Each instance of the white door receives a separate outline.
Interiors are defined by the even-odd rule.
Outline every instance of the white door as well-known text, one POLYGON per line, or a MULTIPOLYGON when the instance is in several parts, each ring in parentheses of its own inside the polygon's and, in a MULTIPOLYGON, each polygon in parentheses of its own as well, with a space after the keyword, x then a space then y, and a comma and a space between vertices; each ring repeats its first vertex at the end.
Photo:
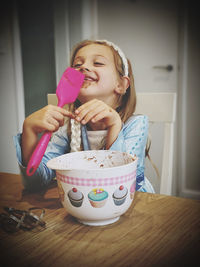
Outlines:
POLYGON ((177 51, 178 47, 178 11, 177 1, 167 1, 145 0, 140 0, 132 1, 128 0, 124 1, 112 1, 100 0, 98 6, 98 15, 99 37, 102 38, 108 38, 119 44, 131 61, 133 66, 133 71, 135 76, 136 90, 139 91, 177 91, 177 59, 178 55, 177 51), (172 66, 173 70, 167 70, 167 66, 172 66))

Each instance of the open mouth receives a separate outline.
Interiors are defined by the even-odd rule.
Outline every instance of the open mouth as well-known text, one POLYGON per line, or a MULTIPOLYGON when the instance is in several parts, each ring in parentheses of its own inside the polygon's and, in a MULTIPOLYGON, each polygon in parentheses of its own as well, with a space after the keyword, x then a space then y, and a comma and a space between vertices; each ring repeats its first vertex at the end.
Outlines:
POLYGON ((85 76, 84 81, 96 82, 98 80, 90 76, 85 76))

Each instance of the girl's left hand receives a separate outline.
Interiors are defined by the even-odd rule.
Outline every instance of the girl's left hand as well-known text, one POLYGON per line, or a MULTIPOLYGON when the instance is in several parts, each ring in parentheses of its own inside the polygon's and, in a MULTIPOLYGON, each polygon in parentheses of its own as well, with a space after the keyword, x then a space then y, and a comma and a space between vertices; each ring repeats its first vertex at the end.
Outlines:
POLYGON ((122 122, 120 117, 118 113, 112 108, 106 104, 102 101, 100 100, 94 99, 82 105, 75 111, 75 115, 76 115, 75 119, 83 124, 87 124, 88 123, 92 129, 93 130, 103 130, 107 129, 108 131, 106 139, 106 149, 109 149, 110 147, 117 138, 122 126, 122 122))
POLYGON ((93 100, 87 102, 79 107, 75 112, 76 117, 75 119, 83 124, 87 124, 88 123, 92 126, 94 126, 92 128, 96 130, 101 130, 108 129, 113 126, 119 126, 117 127, 121 129, 121 125, 122 125, 121 119, 118 113, 112 108, 102 101, 97 99, 93 99, 93 100))

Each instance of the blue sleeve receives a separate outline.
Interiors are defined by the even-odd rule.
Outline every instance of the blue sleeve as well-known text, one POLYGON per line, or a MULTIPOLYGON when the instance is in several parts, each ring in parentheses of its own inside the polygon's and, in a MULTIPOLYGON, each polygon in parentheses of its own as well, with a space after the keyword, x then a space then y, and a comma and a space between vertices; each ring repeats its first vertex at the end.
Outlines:
POLYGON ((137 116, 132 116, 123 126, 116 140, 110 148, 111 150, 115 150, 125 152, 127 152, 138 157, 137 172, 137 177, 138 177, 142 174, 143 178, 144 177, 144 173, 145 153, 145 149, 147 140, 148 132, 148 117, 143 115, 139 115, 137 116))
POLYGON ((54 133, 47 147, 47 149, 39 166, 35 173, 31 176, 30 177, 26 175, 26 166, 23 165, 21 146, 21 134, 14 136, 14 142, 16 149, 16 153, 22 179, 22 182, 25 188, 29 191, 38 191, 43 189, 46 188, 55 176, 55 171, 50 169, 46 166, 46 163, 51 159, 69 152, 69 140, 67 134, 67 128, 65 124, 64 126, 59 129, 56 133, 54 133))

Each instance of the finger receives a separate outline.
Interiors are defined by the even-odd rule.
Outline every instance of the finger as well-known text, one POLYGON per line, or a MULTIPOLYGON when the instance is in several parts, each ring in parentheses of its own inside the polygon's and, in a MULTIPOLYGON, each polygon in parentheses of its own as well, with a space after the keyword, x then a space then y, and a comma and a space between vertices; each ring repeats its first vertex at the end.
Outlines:
MULTIPOLYGON (((61 127, 61 124, 62 126, 64 121, 64 117, 66 117, 66 115, 65 115, 61 114, 60 112, 51 110, 48 114, 47 117, 52 117, 57 120, 59 121, 61 127)), ((67 114, 66 112, 67 116, 67 117, 72 118, 74 119, 75 117, 75 115, 70 112, 67 111, 67 114)))
POLYGON ((58 130, 60 126, 63 126, 64 124, 64 118, 63 121, 58 121, 52 117, 49 117, 48 119, 43 122, 42 129, 46 131, 50 131, 53 132, 58 130))
POLYGON ((78 111, 78 115, 76 111, 77 116, 76 114, 76 119, 77 121, 81 121, 86 115, 86 114, 90 112, 95 108, 91 105, 86 105, 88 106, 84 105, 86 106, 82 107, 82 109, 78 111))
POLYGON ((109 127, 115 124, 116 123, 121 122, 121 119, 118 113, 110 107, 107 108, 103 111, 102 112, 97 114, 92 120, 93 124, 94 123, 103 119, 103 120, 107 127, 109 127))
POLYGON ((69 111, 68 110, 65 116, 69 117, 70 118, 75 119, 76 115, 75 117, 75 114, 69 111))
POLYGON ((96 100, 98 99, 94 99, 92 100, 87 102, 83 104, 75 110, 75 114, 78 115, 79 114, 84 110, 88 108, 90 108, 90 106, 96 105, 100 103, 102 101, 96 100))
POLYGON ((59 121, 62 121, 64 119, 64 115, 57 111, 51 110, 50 110, 47 115, 47 118, 51 118, 51 117, 59 121))
POLYGON ((51 118, 48 119, 47 123, 52 126, 54 127, 51 127, 55 129, 53 130, 57 130, 58 129, 60 125, 59 121, 58 121, 55 119, 51 117, 51 118))
POLYGON ((65 116, 71 116, 72 113, 69 111, 63 108, 56 106, 52 105, 48 105, 47 108, 48 110, 52 110, 60 113, 65 116))
POLYGON ((43 122, 45 126, 46 128, 47 126, 47 130, 54 131, 58 129, 58 128, 64 124, 64 116, 60 113, 58 111, 50 110, 47 113, 46 111, 45 118, 44 116, 43 122))
POLYGON ((45 122, 43 125, 43 131, 48 131, 52 132, 56 131, 56 129, 55 125, 48 122, 45 122))
POLYGON ((88 123, 90 120, 93 122, 93 119, 99 114, 105 113, 106 112, 106 108, 103 106, 98 106, 98 107, 94 109, 87 113, 83 119, 82 119, 81 123, 84 124, 88 123))
POLYGON ((64 120, 64 116, 58 112, 52 111, 53 110, 49 111, 46 113, 44 118, 43 121, 44 124, 47 124, 47 127, 49 127, 49 124, 54 125, 55 128, 57 128, 62 125, 63 125, 64 120))
POLYGON ((91 121, 94 123, 106 118, 109 118, 110 114, 110 112, 106 109, 101 112, 97 114, 93 117, 91 121))
MULTIPOLYGON (((91 113, 92 114, 99 112, 105 108, 104 104, 101 103, 103 102, 97 101, 91 101, 81 106, 81 109, 78 109, 78 115, 76 116, 76 120, 78 121, 82 121, 83 119, 87 121, 88 121, 91 117, 91 113), (88 116, 90 116, 90 117, 88 120, 88 116)), ((75 113, 77 113, 76 111, 75 113)))

